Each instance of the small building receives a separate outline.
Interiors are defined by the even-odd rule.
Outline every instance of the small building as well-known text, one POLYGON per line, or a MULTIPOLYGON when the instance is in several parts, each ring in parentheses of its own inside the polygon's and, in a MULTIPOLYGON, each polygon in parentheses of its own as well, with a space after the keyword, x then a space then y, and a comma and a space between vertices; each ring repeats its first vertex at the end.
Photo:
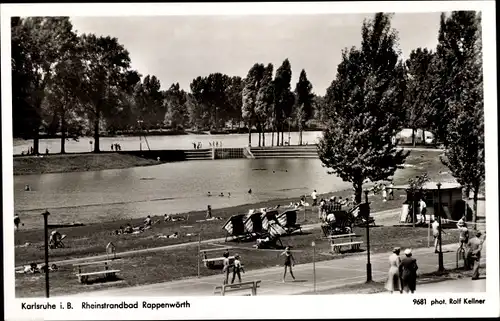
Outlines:
MULTIPOLYGON (((405 189, 407 192, 407 198, 402 207, 401 220, 406 220, 406 216, 413 211, 413 201, 417 202, 421 197, 426 204, 426 221, 433 220, 438 208, 439 201, 438 194, 437 182, 428 182, 423 185, 421 190, 417 191, 413 196, 408 184, 404 185, 394 186, 393 189, 405 189)), ((449 219, 458 221, 465 213, 465 207, 466 203, 462 198, 462 192, 463 188, 459 183, 443 182, 440 187, 441 199, 441 217, 445 219, 449 219)), ((467 220, 471 220, 472 216, 472 211, 467 205, 467 220)), ((417 221, 420 219, 420 214, 418 204, 415 209, 415 214, 417 221)))

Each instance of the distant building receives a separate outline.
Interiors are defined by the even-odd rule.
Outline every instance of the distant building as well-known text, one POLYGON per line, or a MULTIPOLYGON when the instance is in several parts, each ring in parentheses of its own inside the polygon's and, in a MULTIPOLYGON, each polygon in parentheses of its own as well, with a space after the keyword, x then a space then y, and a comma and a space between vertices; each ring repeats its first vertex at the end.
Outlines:
MULTIPOLYGON (((420 129, 418 129, 414 131, 415 137, 415 143, 418 144, 432 144, 435 142, 435 138, 434 134, 428 131, 423 131, 420 129)), ((396 135, 396 139, 399 140, 400 145, 401 144, 412 144, 412 140, 413 130, 408 128, 405 128, 397 134, 396 135)))

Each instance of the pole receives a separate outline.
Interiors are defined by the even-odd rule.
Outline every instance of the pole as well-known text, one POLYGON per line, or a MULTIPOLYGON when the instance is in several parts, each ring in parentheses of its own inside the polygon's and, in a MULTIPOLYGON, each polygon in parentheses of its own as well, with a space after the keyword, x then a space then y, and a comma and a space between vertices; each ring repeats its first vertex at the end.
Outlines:
POLYGON ((369 228, 369 224, 368 220, 370 215, 370 210, 368 200, 368 190, 364 190, 365 196, 365 201, 367 209, 367 212, 368 216, 366 218, 366 228, 367 248, 367 262, 366 266, 367 274, 367 280, 366 282, 368 283, 372 281, 372 269, 370 259, 370 249, 369 228))
POLYGON ((47 210, 42 214, 44 218, 44 226, 45 242, 44 246, 45 250, 45 272, 46 298, 49 298, 49 271, 48 258, 49 254, 48 251, 49 247, 48 236, 48 215, 50 214, 47 210))
POLYGON ((438 264, 439 265, 438 270, 440 272, 444 271, 443 257, 442 248, 442 230, 441 209, 441 192, 440 187, 441 189, 441 183, 437 182, 438 194, 438 211, 437 209, 439 220, 439 237, 438 241, 439 243, 438 264))
POLYGON ((314 293, 316 293, 316 281, 315 264, 315 243, 313 240, 312 244, 313 250, 313 285, 314 293))
POLYGON ((200 259, 201 251, 201 228, 200 231, 198 239, 198 260, 197 267, 198 275, 198 279, 200 276, 200 263, 201 257, 200 259))
POLYGON ((428 247, 430 247, 430 234, 431 228, 430 219, 430 215, 429 217, 429 221, 427 222, 428 224, 428 240, 427 238, 428 242, 428 247))

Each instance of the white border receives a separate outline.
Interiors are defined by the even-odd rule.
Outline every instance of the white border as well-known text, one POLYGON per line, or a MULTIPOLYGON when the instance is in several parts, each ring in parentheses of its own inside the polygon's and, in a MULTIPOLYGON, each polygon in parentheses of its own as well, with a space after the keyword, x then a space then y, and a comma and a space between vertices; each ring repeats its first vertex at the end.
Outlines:
MULTIPOLYGON (((431 1, 421 2, 409 2, 281 3, 222 3, 131 4, 1 4, 1 54, 2 106, 3 183, 4 253, 4 276, 6 319, 34 319, 47 318, 64 320, 77 319, 123 319, 142 318, 146 319, 167 318, 183 319, 260 318, 314 318, 393 317, 409 316, 418 317, 455 317, 499 316, 499 299, 498 288, 499 281, 498 238, 498 198, 497 153, 496 48, 495 1, 431 1), (20 310, 20 299, 14 299, 14 251, 12 222, 13 210, 13 195, 12 156, 12 135, 10 43, 10 16, 122 16, 175 15, 277 15, 387 12, 440 12, 454 10, 482 10, 483 38, 485 122, 486 140, 486 210, 489 214, 487 227, 488 241, 487 253, 488 261, 488 271, 487 294, 474 296, 487 298, 488 305, 416 307, 409 296, 392 296, 390 301, 381 296, 352 297, 348 295, 303 297, 299 296, 276 297, 232 298, 226 297, 223 302, 213 297, 171 298, 170 302, 190 300, 192 309, 176 309, 147 312, 143 310, 118 311, 108 310, 76 310, 71 314, 60 310, 47 312, 37 311, 30 313, 20 310), (242 310, 240 304, 247 304, 242 310)), ((440 295, 418 297, 433 298, 468 297, 466 295, 440 295)), ((120 302, 125 298, 106 298, 105 302, 120 302)), ((83 300, 71 299, 74 305, 83 300)), ((166 300, 149 298, 149 302, 166 300)), ((38 299, 39 304, 46 301, 38 299)), ((141 300, 136 297, 129 300, 141 300)))

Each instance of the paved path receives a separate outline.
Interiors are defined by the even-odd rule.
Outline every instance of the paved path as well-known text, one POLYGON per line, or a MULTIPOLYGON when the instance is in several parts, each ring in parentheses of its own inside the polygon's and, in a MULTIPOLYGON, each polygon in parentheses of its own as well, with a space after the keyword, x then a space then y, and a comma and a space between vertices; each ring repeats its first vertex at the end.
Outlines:
MULTIPOLYGON (((119 288, 82 293, 76 296, 177 296, 181 295, 190 296, 208 296, 213 295, 214 287, 221 284, 222 278, 221 274, 199 278, 193 278, 169 282, 124 288, 119 288)), ((314 287, 313 278, 313 263, 295 265, 294 272, 297 279, 294 283, 288 275, 288 282, 282 283, 283 266, 250 271, 242 275, 243 280, 263 280, 257 295, 284 295, 299 294, 313 291, 314 287)), ((316 280, 316 290, 321 291, 351 284, 361 283, 366 280, 366 255, 358 255, 339 259, 319 262, 315 264, 316 280)), ((419 273, 429 273, 437 270, 438 257, 431 248, 414 249, 414 255, 419 266, 419 273)), ((371 255, 373 281, 382 281, 386 279, 388 267, 388 259, 389 253, 371 255)), ((456 244, 443 246, 445 267, 450 269, 455 267, 456 244)), ((454 288, 446 288, 447 292, 454 291, 454 288)), ((484 257, 482 264, 486 262, 484 257)))
MULTIPOLYGON (((123 257, 132 256, 137 254, 158 251, 166 251, 189 246, 197 245, 199 243, 196 241, 192 242, 182 243, 172 245, 127 251, 123 252, 118 252, 117 256, 123 257)), ((50 261, 48 265, 55 264, 59 266, 74 264, 86 261, 94 261, 108 259, 108 254, 86 257, 76 258, 58 261, 50 261)), ((390 210, 382 211, 371 214, 375 218, 377 223, 383 222, 385 218, 386 219, 392 217, 396 215, 400 212, 400 209, 392 209, 390 210)), ((226 238, 218 238, 216 239, 209 239, 200 241, 203 244, 223 242, 226 238)), ((305 225, 302 228, 303 231, 320 228, 321 223, 305 225)), ((25 267, 19 266, 14 269, 21 270, 25 267)))
MULTIPOLYGON (((432 283, 422 284, 417 286, 417 290, 415 293, 421 294, 430 293, 443 293, 447 292, 458 293, 467 293, 486 292, 486 279, 484 277, 478 280, 473 280, 469 278, 450 280, 432 283)), ((390 295, 390 293, 385 292, 375 293, 378 295, 390 295)))

